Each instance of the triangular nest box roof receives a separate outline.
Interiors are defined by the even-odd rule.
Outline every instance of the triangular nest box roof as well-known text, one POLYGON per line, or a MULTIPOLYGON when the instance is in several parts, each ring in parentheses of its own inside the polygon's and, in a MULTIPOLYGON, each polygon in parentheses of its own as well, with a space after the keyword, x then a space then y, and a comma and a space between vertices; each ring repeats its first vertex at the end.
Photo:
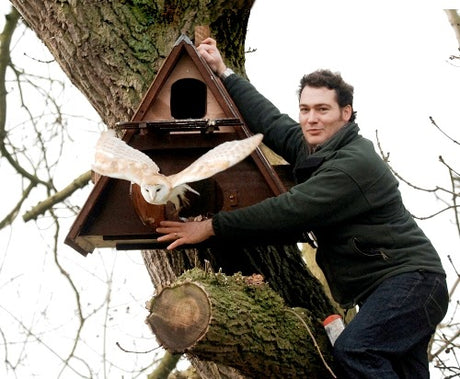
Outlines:
MULTIPOLYGON (((202 58, 188 37, 181 35, 158 72, 131 121, 119 123, 119 127, 126 130, 122 139, 131 146, 144 152, 156 162, 163 174, 168 175, 178 172, 210 149, 226 141, 245 138, 251 135, 244 121, 221 81, 202 58)), ((133 249, 164 248, 157 242, 152 220, 160 218, 170 219, 173 212, 166 206, 152 206, 139 197, 137 189, 126 181, 102 177, 98 180, 68 234, 64 242, 85 256, 98 247, 110 247, 124 250, 133 249)), ((252 155, 233 167, 202 182, 191 183, 201 194, 193 199, 189 208, 184 210, 185 216, 210 215, 221 210, 231 210, 250 205, 285 191, 285 186, 276 172, 258 148, 252 155)))

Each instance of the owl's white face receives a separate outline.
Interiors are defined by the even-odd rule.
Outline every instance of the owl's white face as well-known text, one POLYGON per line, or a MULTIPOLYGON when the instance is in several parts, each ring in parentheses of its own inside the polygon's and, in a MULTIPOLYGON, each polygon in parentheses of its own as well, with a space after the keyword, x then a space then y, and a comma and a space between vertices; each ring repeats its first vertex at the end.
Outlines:
POLYGON ((147 202, 151 204, 166 204, 170 193, 170 188, 166 184, 160 183, 153 185, 147 185, 145 184, 140 186, 142 195, 147 202))

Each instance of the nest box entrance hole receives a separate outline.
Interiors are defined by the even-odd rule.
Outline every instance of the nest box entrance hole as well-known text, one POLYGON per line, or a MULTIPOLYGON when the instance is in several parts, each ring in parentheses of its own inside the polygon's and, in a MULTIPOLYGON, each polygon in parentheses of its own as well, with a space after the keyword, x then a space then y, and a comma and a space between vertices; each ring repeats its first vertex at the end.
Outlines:
POLYGON ((171 87, 170 104, 171 116, 177 119, 198 119, 203 118, 206 114, 207 92, 207 87, 205 83, 197 79, 191 78, 183 78, 185 79, 180 79, 173 83, 171 87))

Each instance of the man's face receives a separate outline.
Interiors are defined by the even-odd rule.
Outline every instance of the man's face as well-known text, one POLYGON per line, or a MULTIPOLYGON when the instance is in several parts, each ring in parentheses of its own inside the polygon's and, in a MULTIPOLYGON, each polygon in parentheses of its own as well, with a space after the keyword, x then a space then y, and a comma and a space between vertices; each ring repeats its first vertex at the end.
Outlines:
POLYGON ((340 108, 336 98, 336 92, 325 87, 317 88, 305 86, 301 93, 299 104, 299 121, 305 138, 310 145, 314 147, 322 144, 329 139, 342 127, 349 121, 352 113, 352 109, 350 105, 340 108))

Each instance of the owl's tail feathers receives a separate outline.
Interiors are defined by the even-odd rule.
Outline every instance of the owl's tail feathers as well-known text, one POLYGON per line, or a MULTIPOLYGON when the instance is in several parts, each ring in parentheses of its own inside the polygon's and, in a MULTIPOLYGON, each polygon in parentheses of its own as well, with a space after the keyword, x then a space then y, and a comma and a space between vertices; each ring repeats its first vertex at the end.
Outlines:
POLYGON ((198 192, 188 185, 187 184, 183 184, 173 188, 167 201, 171 201, 174 205, 177 211, 186 206, 189 204, 189 200, 185 195, 186 192, 189 191, 194 193, 199 196, 199 192, 198 192))
POLYGON ((188 185, 186 184, 182 185, 187 189, 185 190, 188 190, 198 195, 198 196, 200 195, 199 192, 198 192, 188 185))

